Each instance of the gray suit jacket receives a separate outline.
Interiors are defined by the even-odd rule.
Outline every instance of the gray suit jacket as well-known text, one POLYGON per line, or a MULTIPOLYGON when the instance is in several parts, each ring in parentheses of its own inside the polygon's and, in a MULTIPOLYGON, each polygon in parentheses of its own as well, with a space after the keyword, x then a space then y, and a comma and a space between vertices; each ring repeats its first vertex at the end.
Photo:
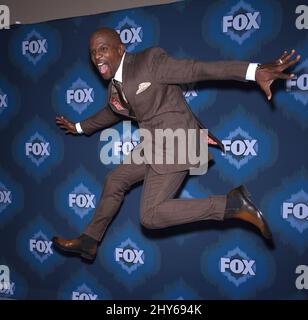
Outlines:
MULTIPOLYGON (((135 117, 130 117, 127 109, 119 111, 110 103, 104 108, 98 111, 97 113, 81 122, 81 126, 85 134, 89 135, 96 131, 110 126, 127 117, 137 121, 140 128, 144 128, 154 133, 154 129, 158 128, 163 129, 170 128, 175 130, 182 127, 184 130, 205 128, 203 125, 190 109, 184 97, 179 84, 195 82, 205 80, 237 80, 244 81, 249 62, 239 61, 228 61, 206 62, 182 59, 177 59, 170 57, 162 48, 150 48, 143 51, 131 54, 127 53, 124 60, 123 67, 123 88, 125 95, 135 114, 135 117), (137 94, 140 83, 152 83, 145 90, 137 94)), ((159 173, 164 173, 182 171, 189 169, 193 166, 188 162, 184 164, 151 164, 152 168, 159 173)), ((216 137, 209 132, 209 137, 213 139, 223 151, 223 145, 216 137)), ((111 85, 109 85, 108 92, 108 102, 110 98, 111 85)), ((156 139, 153 139, 153 160, 155 151, 154 144, 156 139)))

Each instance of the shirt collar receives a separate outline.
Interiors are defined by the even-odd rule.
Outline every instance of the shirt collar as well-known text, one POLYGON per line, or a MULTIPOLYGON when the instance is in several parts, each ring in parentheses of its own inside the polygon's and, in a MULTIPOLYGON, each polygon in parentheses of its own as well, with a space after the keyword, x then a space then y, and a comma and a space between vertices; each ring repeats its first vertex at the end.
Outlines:
POLYGON ((126 54, 126 52, 124 52, 124 53, 121 60, 120 64, 115 74, 114 79, 114 80, 118 81, 122 83, 124 81, 122 81, 123 65, 124 58, 126 54))

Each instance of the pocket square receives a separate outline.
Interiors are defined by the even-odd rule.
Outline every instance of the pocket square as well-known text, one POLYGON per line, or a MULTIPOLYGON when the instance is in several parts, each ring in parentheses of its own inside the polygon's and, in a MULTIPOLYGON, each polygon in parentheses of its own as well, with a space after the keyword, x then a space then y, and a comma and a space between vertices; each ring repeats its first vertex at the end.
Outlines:
POLYGON ((138 94, 143 92, 144 91, 150 86, 151 86, 151 82, 142 82, 144 83, 140 83, 138 87, 138 91, 137 89, 136 94, 137 96, 138 94))

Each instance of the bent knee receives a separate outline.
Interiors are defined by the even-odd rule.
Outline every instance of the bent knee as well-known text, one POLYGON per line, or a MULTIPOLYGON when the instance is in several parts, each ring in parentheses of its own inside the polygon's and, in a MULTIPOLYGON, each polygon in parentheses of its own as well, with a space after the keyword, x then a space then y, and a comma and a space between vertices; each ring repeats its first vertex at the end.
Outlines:
POLYGON ((141 211, 140 216, 140 221, 141 225, 148 229, 156 229, 157 227, 155 223, 154 222, 154 218, 153 220, 154 214, 154 208, 152 208, 145 211, 141 211))

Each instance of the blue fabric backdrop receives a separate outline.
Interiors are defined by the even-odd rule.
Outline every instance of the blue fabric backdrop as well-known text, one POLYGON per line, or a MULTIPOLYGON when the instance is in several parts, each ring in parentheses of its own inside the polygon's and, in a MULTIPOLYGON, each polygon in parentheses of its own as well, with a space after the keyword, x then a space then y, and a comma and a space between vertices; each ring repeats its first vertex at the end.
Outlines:
MULTIPOLYGON (((0 297, 25 299, 307 299, 308 277, 308 206, 307 144, 308 104, 308 8, 302 1, 250 0, 186 1, 173 4, 135 9, 35 24, 14 26, 9 30, 0 30, 0 144, 0 265, 8 266, 10 273, 10 288, 0 288, 0 297), (241 59, 256 62, 269 62, 279 57, 284 50, 296 49, 303 57, 293 70, 298 76, 291 81, 277 81, 273 86, 274 99, 270 104, 254 82, 211 81, 182 85, 183 92, 192 109, 224 143, 227 149, 226 156, 214 149, 215 162, 206 175, 188 178, 179 196, 198 198, 214 194, 224 194, 233 187, 245 183, 267 218, 273 232, 274 244, 268 245, 254 228, 238 223, 201 222, 162 230, 146 230, 139 224, 139 206, 141 185, 130 191, 99 247, 98 257, 93 264, 85 263, 77 257, 67 258, 54 251, 51 245, 51 237, 57 234, 69 238, 77 236, 89 221, 97 204, 105 176, 115 165, 102 165, 98 154, 105 143, 100 140, 100 132, 91 137, 66 135, 55 125, 55 117, 61 114, 77 122, 96 112, 105 104, 106 88, 89 60, 88 41, 91 33, 101 26, 109 26, 118 30, 129 52, 136 52, 150 46, 161 46, 172 56, 205 60, 241 59)), ((122 123, 114 127, 123 135, 129 132, 129 122, 124 129, 122 123)))

